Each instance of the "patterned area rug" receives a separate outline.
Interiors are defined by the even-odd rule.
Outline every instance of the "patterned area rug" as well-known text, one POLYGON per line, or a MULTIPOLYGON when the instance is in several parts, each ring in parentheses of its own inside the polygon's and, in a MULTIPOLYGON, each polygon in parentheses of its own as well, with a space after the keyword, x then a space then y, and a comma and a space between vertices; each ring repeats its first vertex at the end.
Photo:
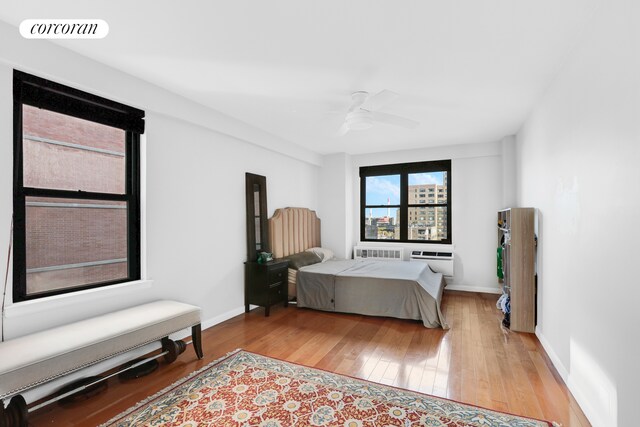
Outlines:
POLYGON ((266 427, 313 426, 367 427, 408 426, 448 427, 495 426, 524 427, 553 426, 549 422, 516 416, 467 405, 427 395, 365 381, 274 359, 239 350, 181 380, 107 422, 102 426, 117 427, 131 426, 222 427, 232 426, 243 427, 255 426, 266 427))

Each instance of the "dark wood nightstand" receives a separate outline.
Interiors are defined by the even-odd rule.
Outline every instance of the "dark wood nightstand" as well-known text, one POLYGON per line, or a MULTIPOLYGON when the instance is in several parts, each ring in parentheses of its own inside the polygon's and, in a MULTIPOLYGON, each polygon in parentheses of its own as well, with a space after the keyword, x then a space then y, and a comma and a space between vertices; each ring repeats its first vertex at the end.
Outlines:
POLYGON ((269 316, 270 306, 280 302, 284 302, 284 307, 288 307, 288 288, 287 284, 288 280, 288 261, 279 261, 275 260, 262 264, 255 262, 245 262, 245 312, 248 313, 251 304, 265 307, 265 316, 269 316))

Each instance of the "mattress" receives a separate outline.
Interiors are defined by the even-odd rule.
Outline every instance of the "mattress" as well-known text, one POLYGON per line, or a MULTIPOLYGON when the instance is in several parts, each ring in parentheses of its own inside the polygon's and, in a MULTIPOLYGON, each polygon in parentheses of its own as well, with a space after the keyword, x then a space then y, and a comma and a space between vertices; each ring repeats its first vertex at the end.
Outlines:
POLYGON ((366 260, 331 260, 326 262, 300 268, 297 274, 297 295, 298 307, 304 307, 330 311, 418 320, 426 327, 433 328, 439 327, 448 328, 440 307, 445 282, 441 273, 433 272, 426 263, 397 262, 366 260))

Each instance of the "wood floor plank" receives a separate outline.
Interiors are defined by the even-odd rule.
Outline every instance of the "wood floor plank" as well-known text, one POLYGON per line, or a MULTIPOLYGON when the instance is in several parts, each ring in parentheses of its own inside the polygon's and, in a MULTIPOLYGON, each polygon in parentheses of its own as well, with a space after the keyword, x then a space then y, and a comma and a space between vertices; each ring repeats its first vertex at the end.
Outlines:
POLYGON ((418 391, 425 393, 433 394, 433 391, 441 347, 441 344, 444 340, 444 335, 438 337, 434 337, 433 345, 426 349, 426 359, 423 370, 421 382, 418 391))
POLYGON ((411 343, 415 331, 419 326, 416 321, 412 327, 405 330, 401 329, 397 329, 395 332, 395 340, 391 344, 391 348, 387 355, 390 363, 384 373, 380 382, 384 384, 403 387, 406 381, 407 375, 406 368, 404 364, 404 358, 411 343))
POLYGON ((264 310, 259 308, 203 331, 204 360, 197 360, 191 347, 172 364, 160 363, 160 369, 145 377, 130 382, 112 378, 107 391, 92 398, 63 406, 54 404, 30 414, 30 426, 93 426, 98 425, 192 372, 238 348, 363 379, 373 380, 510 413, 556 421, 567 427, 589 427, 589 422, 546 355, 535 335, 512 332, 500 327, 501 315, 495 307, 496 295, 446 291, 443 298, 443 311, 452 329, 429 329, 414 321, 322 312, 294 307, 273 307, 268 318, 264 317, 264 310))
MULTIPOLYGON (((461 377, 460 400, 465 402, 474 403, 476 402, 476 384, 477 380, 474 365, 475 350, 471 336, 472 336, 472 330, 462 330, 461 367, 461 377)), ((474 316, 470 310, 469 318, 470 316, 469 323, 473 321, 474 316)))
POLYGON ((395 385, 399 387, 406 388, 414 390, 418 390, 421 382, 426 362, 426 359, 424 349, 429 347, 433 334, 425 333, 425 329, 419 328, 414 334, 410 345, 404 357, 403 364, 406 368, 406 376, 401 383, 399 380, 395 385))

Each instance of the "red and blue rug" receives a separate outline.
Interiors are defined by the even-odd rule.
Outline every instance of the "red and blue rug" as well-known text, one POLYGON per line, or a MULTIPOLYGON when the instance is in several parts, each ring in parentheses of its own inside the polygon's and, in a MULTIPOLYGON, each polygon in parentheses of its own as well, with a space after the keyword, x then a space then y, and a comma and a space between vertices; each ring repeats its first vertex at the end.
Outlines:
POLYGON ((423 394, 348 377, 239 350, 186 377, 107 422, 103 427, 148 426, 202 427, 250 427, 328 426, 351 427, 423 426, 434 427, 491 427, 495 426, 526 427, 554 426, 550 422, 517 416, 481 408, 423 394))

